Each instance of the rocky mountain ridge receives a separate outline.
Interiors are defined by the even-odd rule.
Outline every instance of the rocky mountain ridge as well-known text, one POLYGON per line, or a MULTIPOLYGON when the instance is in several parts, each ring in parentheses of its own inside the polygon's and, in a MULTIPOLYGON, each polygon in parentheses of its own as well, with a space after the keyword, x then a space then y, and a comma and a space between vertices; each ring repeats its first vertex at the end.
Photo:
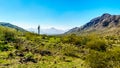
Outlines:
POLYGON ((120 26, 120 15, 112 15, 110 14, 106 13, 101 16, 95 18, 91 20, 91 21, 80 27, 76 27, 72 29, 67 32, 66 33, 66 34, 73 33, 77 33, 90 32, 100 31, 104 32, 113 31, 119 28, 120 26))

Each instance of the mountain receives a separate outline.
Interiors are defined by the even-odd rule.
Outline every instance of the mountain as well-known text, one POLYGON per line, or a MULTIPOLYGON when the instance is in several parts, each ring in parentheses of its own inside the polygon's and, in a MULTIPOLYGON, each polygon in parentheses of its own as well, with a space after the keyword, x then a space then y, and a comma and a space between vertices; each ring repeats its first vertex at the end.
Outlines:
POLYGON ((44 29, 41 31, 45 34, 51 34, 49 35, 58 34, 62 34, 66 31, 65 30, 57 29, 53 27, 49 29, 44 29))
POLYGON ((80 27, 76 27, 72 29, 67 32, 66 33, 66 34, 73 33, 80 33, 78 34, 83 33, 95 32, 104 33, 111 33, 109 32, 119 33, 120 35, 120 15, 113 15, 106 13, 101 16, 95 18, 91 20, 91 21, 80 27))
POLYGON ((22 28, 15 25, 13 25, 9 23, 4 22, 0 22, 0 26, 8 27, 11 28, 21 31, 26 31, 26 30, 22 28))
MULTIPOLYGON (((41 34, 54 35, 58 34, 62 34, 68 30, 63 30, 52 27, 52 28, 45 29, 41 29, 40 32, 41 34)), ((28 28, 30 29, 26 29, 31 32, 37 33, 37 29, 33 28, 28 28)))

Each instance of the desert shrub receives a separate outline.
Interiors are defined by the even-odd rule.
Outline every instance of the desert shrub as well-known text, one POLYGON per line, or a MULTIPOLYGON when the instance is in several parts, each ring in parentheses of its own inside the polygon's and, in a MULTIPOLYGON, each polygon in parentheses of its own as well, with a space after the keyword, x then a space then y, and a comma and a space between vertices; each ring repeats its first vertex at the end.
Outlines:
POLYGON ((89 41, 94 40, 101 38, 97 35, 95 34, 84 35, 81 35, 79 36, 75 34, 70 34, 72 35, 66 35, 61 38, 61 41, 64 43, 73 44, 78 46, 85 45, 86 45, 89 41))
POLYGON ((27 58, 32 58, 34 55, 30 52, 28 53, 26 53, 25 56, 27 58))
POLYGON ((10 52, 8 55, 8 57, 9 59, 14 58, 15 58, 15 53, 10 52))
POLYGON ((60 38, 55 37, 57 38, 52 37, 50 38, 49 39, 49 43, 59 43, 60 42, 60 38))
POLYGON ((62 54, 67 56, 76 57, 78 58, 79 57, 79 53, 77 53, 78 49, 76 46, 69 44, 62 44, 62 46, 61 50, 60 50, 62 54))
POLYGON ((78 46, 83 45, 84 41, 83 43, 84 39, 81 37, 76 35, 76 34, 72 34, 70 35, 62 36, 61 41, 64 43, 72 44, 76 45, 80 45, 78 46))
POLYGON ((13 49, 14 48, 10 45, 8 44, 0 44, 0 51, 9 51, 13 49))
POLYGON ((109 67, 115 68, 119 68, 120 66, 120 47, 113 47, 112 49, 106 52, 108 56, 107 58, 109 61, 109 67))
POLYGON ((22 57, 25 55, 24 52, 20 51, 21 50, 17 50, 13 53, 17 56, 22 57))
POLYGON ((87 55, 86 60, 85 60, 88 66, 88 67, 95 68, 119 68, 120 66, 120 47, 113 47, 113 48, 105 52, 96 51, 94 50, 90 50, 89 54, 87 55))
POLYGON ((104 40, 98 39, 92 39, 94 40, 89 40, 91 41, 87 42, 86 47, 94 50, 101 51, 106 51, 107 45, 107 44, 104 40))
POLYGON ((4 40, 4 35, 1 31, 0 33, 0 39, 1 41, 4 40))
POLYGON ((47 55, 50 56, 53 54, 51 52, 47 50, 42 50, 44 51, 40 51, 40 54, 43 56, 47 55))
POLYGON ((26 53, 24 57, 20 58, 19 62, 24 63, 30 62, 37 63, 37 59, 35 59, 33 54, 30 52, 28 53, 26 53))
POLYGON ((11 31, 4 31, 4 40, 8 42, 10 42, 13 41, 11 42, 15 41, 16 36, 15 32, 11 31))
POLYGON ((74 34, 70 35, 62 36, 61 42, 62 41, 64 43, 73 43, 74 42, 76 38, 75 39, 76 35, 74 34))
POLYGON ((37 37, 37 35, 33 33, 27 32, 25 34, 26 39, 29 40, 34 40, 35 37, 37 37))
POLYGON ((88 66, 88 67, 93 68, 109 68, 107 67, 108 65, 108 60, 106 59, 107 57, 106 53, 102 52, 94 51, 90 51, 90 52, 87 56, 86 61, 88 62, 86 62, 88 66))

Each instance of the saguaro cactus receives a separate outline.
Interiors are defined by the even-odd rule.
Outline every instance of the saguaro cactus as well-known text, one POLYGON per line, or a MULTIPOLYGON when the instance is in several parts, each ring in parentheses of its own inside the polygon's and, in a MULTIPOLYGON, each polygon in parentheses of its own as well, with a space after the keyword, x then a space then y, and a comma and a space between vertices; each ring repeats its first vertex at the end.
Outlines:
POLYGON ((40 24, 38 27, 38 34, 40 34, 40 24))

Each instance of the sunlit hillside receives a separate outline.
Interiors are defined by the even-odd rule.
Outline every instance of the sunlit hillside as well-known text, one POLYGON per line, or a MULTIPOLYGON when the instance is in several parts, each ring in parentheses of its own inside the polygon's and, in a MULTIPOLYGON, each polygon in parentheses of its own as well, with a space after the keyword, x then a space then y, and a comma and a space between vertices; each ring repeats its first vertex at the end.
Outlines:
POLYGON ((61 35, 56 36, 52 36, 33 34, 35 33, 16 31, 18 30, 6 27, 2 27, 1 25, 0 30, 0 67, 7 68, 48 68, 89 68, 89 67, 94 68, 115 68, 119 68, 120 63, 120 55, 119 50, 120 52, 120 45, 119 47, 120 41, 119 43, 120 37, 118 36, 103 36, 95 34, 84 35, 80 36, 74 35, 76 34, 65 35, 59 36, 61 35))

